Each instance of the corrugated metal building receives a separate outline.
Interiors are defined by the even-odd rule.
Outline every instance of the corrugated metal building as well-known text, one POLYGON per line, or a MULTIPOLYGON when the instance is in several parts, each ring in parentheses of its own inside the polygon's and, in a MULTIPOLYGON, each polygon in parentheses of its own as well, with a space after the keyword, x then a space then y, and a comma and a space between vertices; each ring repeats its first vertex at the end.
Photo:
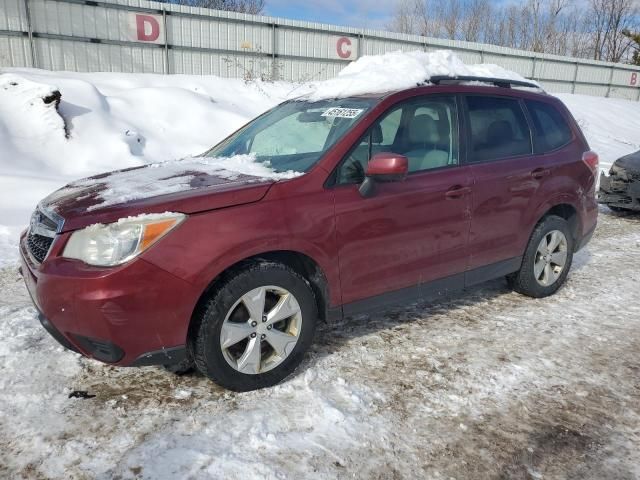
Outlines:
POLYGON ((325 79, 334 76, 349 62, 361 56, 400 50, 432 50, 445 48, 453 50, 467 63, 494 63, 541 82, 551 92, 569 92, 640 100, 640 67, 556 56, 468 42, 434 39, 417 36, 226 12, 139 0, 0 0, 0 67, 34 67, 55 70, 197 74, 230 77, 253 76, 298 81, 325 79))

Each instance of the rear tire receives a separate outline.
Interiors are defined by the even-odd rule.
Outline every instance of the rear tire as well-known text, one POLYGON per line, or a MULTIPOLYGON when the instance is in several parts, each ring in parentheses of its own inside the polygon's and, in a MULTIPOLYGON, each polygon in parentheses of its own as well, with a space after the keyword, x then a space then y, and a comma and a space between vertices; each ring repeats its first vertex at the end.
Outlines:
POLYGON ((269 261, 257 261, 232 274, 212 295, 206 304, 193 330, 194 334, 190 342, 190 347, 197 369, 219 385, 234 391, 248 391, 273 386, 289 376, 301 362, 313 339, 318 315, 316 300, 309 282, 295 271, 285 265, 269 261))
POLYGON ((542 298, 554 294, 564 283, 571 267, 574 249, 574 241, 568 222, 563 218, 553 215, 549 215, 541 220, 535 228, 532 234, 524 255, 520 270, 508 276, 507 281, 510 287, 517 292, 535 298, 542 298))

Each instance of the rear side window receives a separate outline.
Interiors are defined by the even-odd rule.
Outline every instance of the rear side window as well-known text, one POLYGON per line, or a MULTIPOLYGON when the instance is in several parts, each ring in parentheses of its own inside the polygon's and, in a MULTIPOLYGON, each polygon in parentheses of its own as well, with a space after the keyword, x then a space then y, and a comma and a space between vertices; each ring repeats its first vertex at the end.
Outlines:
POLYGON ((528 154, 532 154, 531 135, 526 118, 518 100, 509 98, 476 96, 468 96, 466 99, 469 117, 470 128, 469 137, 469 161, 474 162, 488 161, 528 154))
POLYGON ((572 138, 572 132, 565 119, 557 109, 552 105, 538 101, 526 100, 525 103, 533 121, 535 131, 534 134, 534 140, 536 153, 544 153, 555 150, 569 143, 572 138))

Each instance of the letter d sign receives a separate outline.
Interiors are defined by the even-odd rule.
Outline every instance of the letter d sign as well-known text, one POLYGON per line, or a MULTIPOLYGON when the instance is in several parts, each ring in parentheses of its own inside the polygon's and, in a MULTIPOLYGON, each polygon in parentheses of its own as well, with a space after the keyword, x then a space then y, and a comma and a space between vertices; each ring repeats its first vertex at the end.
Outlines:
POLYGON ((129 20, 132 40, 139 42, 152 43, 160 44, 164 43, 164 32, 162 26, 162 17, 155 15, 148 14, 132 13, 129 20))

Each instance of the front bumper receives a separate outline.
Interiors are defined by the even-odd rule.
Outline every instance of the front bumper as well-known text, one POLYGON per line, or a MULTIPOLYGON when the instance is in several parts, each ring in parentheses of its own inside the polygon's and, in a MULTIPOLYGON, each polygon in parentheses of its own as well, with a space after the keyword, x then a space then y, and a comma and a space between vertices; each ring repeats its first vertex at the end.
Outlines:
POLYGON ((640 178, 633 177, 624 179, 614 175, 608 176, 601 172, 600 183, 600 190, 598 194, 598 202, 607 205, 632 210, 640 211, 640 178))
POLYGON ((37 309, 43 327, 64 347, 103 362, 121 366, 135 366, 176 363, 185 358, 185 347, 189 322, 199 295, 191 284, 140 258, 119 267, 106 269, 91 267, 79 261, 62 258, 56 255, 66 239, 64 234, 56 239, 46 261, 41 264, 36 264, 28 253, 23 235, 20 242, 21 270, 26 286, 37 309))

